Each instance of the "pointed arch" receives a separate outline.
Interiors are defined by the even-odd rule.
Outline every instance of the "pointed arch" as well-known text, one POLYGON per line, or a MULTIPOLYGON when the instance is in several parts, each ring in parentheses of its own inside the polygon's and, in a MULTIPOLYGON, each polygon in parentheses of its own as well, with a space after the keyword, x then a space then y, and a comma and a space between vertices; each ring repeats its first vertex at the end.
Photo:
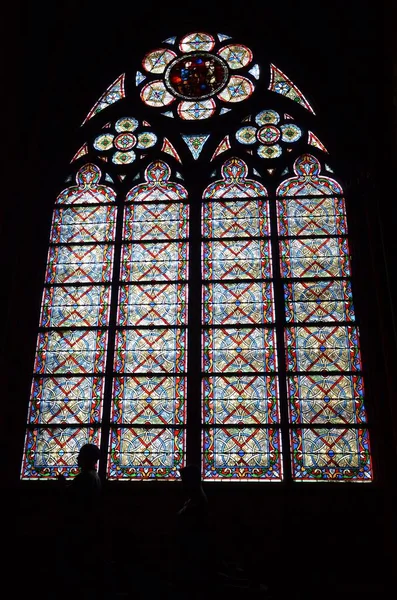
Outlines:
MULTIPOLYGON (((54 210, 40 321, 22 475, 24 479, 56 478, 57 474, 76 475, 78 450, 87 440, 102 445, 102 473, 112 480, 176 480, 185 461, 201 462, 203 477, 209 481, 282 481, 371 481, 372 473, 358 331, 352 297, 350 258, 343 188, 320 158, 326 146, 296 118, 293 105, 288 114, 270 102, 274 95, 266 91, 262 108, 250 100, 263 73, 249 47, 234 43, 229 36, 195 32, 163 41, 163 46, 144 54, 140 71, 134 73, 138 115, 133 116, 125 102, 114 108, 115 121, 99 119, 96 133, 89 125, 85 143, 71 160, 76 182, 59 193, 54 210), (243 100, 251 113, 233 124, 230 111, 243 100), (214 53, 208 65, 201 63, 203 51, 214 53), (198 122, 205 119, 210 123, 201 135, 198 122), (200 92, 197 87, 196 69, 202 69, 200 92), (95 163, 106 162, 106 175, 95 163), (189 71, 178 81, 181 67, 189 71)), ((269 90, 288 97, 314 114, 312 107, 294 83, 272 64, 269 90)), ((85 123, 103 109, 125 96, 123 74, 110 86, 88 114, 85 123)))

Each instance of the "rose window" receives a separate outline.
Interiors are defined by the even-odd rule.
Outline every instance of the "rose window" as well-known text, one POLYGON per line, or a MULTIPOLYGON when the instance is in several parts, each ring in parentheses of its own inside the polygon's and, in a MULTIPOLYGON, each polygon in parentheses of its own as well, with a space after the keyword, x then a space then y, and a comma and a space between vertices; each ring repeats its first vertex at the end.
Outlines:
POLYGON ((257 154, 262 158, 267 159, 273 159, 282 155, 284 143, 288 145, 301 139, 303 133, 302 129, 285 116, 285 123, 276 111, 272 110, 263 110, 255 116, 254 124, 247 124, 242 127, 236 132, 235 136, 238 142, 250 149, 255 145, 257 154))
POLYGON ((216 114, 223 114, 230 111, 233 104, 241 102, 250 97, 255 88, 255 82, 259 77, 259 66, 253 64, 253 54, 249 48, 240 44, 230 43, 230 38, 221 34, 216 38, 206 33, 194 33, 183 36, 178 43, 177 38, 170 38, 164 42, 164 47, 149 52, 143 59, 142 64, 145 74, 137 73, 137 85, 141 88, 140 95, 143 102, 150 107, 162 109, 165 116, 174 117, 178 116, 184 120, 201 120, 209 118, 216 114))
POLYGON ((156 145, 158 140, 156 135, 151 131, 145 130, 149 125, 144 121, 141 126, 139 121, 131 117, 123 117, 114 124, 110 124, 106 131, 95 138, 93 144, 94 149, 102 153, 107 157, 111 156, 112 162, 117 165, 125 165, 134 162, 137 155, 156 145))

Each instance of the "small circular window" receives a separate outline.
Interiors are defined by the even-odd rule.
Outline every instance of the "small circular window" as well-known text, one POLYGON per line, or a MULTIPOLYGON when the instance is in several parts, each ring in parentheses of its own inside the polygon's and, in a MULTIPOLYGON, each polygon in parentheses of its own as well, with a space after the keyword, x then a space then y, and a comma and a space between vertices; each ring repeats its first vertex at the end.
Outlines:
POLYGON ((185 99, 199 100, 211 97, 220 91, 225 85, 228 79, 229 73, 226 63, 220 57, 204 52, 196 52, 179 58, 172 62, 168 67, 165 74, 165 81, 168 88, 175 96, 185 99))

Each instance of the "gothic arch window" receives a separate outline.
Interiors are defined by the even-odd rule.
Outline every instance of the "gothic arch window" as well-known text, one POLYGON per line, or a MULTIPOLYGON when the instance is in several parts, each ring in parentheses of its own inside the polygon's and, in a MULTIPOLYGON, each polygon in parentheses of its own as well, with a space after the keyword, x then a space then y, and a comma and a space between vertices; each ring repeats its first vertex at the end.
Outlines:
POLYGON ((358 329, 353 305, 349 245, 343 189, 333 172, 331 156, 317 135, 313 105, 281 69, 255 57, 253 50, 224 34, 197 32, 169 38, 143 56, 138 70, 118 76, 85 117, 65 188, 57 197, 54 208, 21 475, 23 479, 55 479, 60 473, 72 478, 77 472, 77 452, 88 440, 101 446, 100 472, 110 480, 176 480, 185 462, 200 463, 205 481, 339 481, 370 482, 373 478, 358 329))

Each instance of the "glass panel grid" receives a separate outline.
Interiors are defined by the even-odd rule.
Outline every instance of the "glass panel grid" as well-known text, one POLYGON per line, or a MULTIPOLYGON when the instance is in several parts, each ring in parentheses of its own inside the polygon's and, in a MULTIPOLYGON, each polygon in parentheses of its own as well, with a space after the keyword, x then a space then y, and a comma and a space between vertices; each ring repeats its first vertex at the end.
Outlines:
POLYGON ((180 480, 179 470, 185 465, 185 429, 157 428, 112 428, 110 438, 108 460, 108 479, 113 480, 138 480, 142 481, 159 480, 180 480))
POLYGON ((355 321, 350 282, 346 278, 350 276, 350 263, 345 206, 341 188, 335 180, 320 175, 321 169, 319 161, 309 153, 297 158, 294 164, 295 176, 287 179, 279 186, 276 200, 280 256, 281 276, 287 279, 283 282, 286 325, 285 331, 288 410, 290 424, 295 426, 290 428, 292 476, 295 481, 372 481, 372 470, 369 448, 368 430, 360 428, 366 421, 358 329, 349 324, 355 321), (293 277, 298 281, 287 281, 293 277))

